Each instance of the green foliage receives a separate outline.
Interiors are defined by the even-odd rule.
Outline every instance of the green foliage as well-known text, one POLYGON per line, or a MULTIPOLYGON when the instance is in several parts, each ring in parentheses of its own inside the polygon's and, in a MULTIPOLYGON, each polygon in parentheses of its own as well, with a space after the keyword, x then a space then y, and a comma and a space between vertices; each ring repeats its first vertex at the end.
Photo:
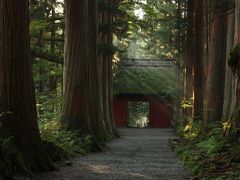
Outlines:
POLYGON ((239 177, 240 153, 240 144, 239 146, 240 138, 237 139, 230 136, 224 136, 224 131, 223 124, 217 123, 210 124, 206 130, 202 132, 201 126, 197 125, 198 129, 198 135, 190 138, 186 133, 195 133, 197 129, 191 129, 186 132, 182 131, 184 138, 172 140, 170 142, 171 147, 175 150, 176 154, 180 157, 182 162, 189 171, 195 178, 204 179, 234 179, 239 177))
POLYGON ((64 17, 62 12, 64 7, 64 4, 60 2, 56 1, 56 2, 48 0, 39 0, 37 1, 31 1, 30 4, 30 29, 31 45, 31 49, 35 49, 35 53, 33 53, 33 56, 34 60, 39 60, 40 57, 44 59, 41 54, 39 56, 37 52, 46 52, 51 55, 60 56, 63 54, 64 46, 64 17), (55 13, 52 12, 54 11, 55 13))
POLYGON ((114 17, 113 22, 113 32, 117 39, 121 41, 127 39, 131 33, 137 29, 139 29, 138 23, 136 23, 138 20, 135 14, 134 13, 136 2, 135 2, 131 0, 123 0, 116 2, 116 3, 113 9, 113 13, 114 17))
POLYGON ((54 92, 45 92, 43 93, 37 92, 37 108, 38 112, 39 122, 40 131, 44 146, 49 154, 53 161, 57 161, 65 159, 74 156, 78 154, 85 154, 92 151, 94 146, 94 142, 92 140, 91 136, 78 131, 68 131, 63 129, 60 122, 62 91, 60 84, 54 92))
POLYGON ((36 34, 36 33, 45 29, 50 23, 43 20, 32 20, 30 24, 29 30, 31 31, 29 32, 32 32, 36 34))
MULTIPOLYGON (((156 68, 155 70, 152 68, 122 68, 121 65, 122 61, 127 58, 167 58, 165 57, 174 58, 179 54, 176 47, 177 35, 177 27, 178 23, 177 12, 176 13, 177 5, 175 1, 153 0, 145 2, 143 1, 131 1, 125 0, 118 4, 119 13, 114 21, 116 27, 123 28, 124 33, 120 33, 115 33, 116 37, 114 40, 114 44, 117 48, 123 50, 117 54, 120 59, 118 63, 114 68, 114 94, 123 93, 157 94, 169 94, 177 96, 181 93, 182 89, 176 89, 176 68, 156 68), (124 36, 120 35, 124 34, 124 36)), ((184 35, 186 21, 185 23, 184 11, 183 10, 180 25, 181 25, 180 30, 184 35)))
POLYGON ((45 92, 41 93, 37 92, 36 94, 37 98, 37 109, 39 120, 40 122, 53 121, 59 121, 61 114, 61 102, 62 96, 60 87, 58 87, 56 92, 45 92))
POLYGON ((193 99, 191 98, 192 99, 184 100, 181 102, 181 107, 184 109, 189 109, 193 108, 193 99))
POLYGON ((44 141, 48 151, 53 159, 54 161, 60 160, 71 157, 72 156, 76 156, 77 154, 81 154, 83 155, 87 153, 92 151, 93 143, 91 136, 87 135, 84 134, 78 131, 72 131, 62 130, 60 125, 55 121, 49 122, 43 122, 40 124, 41 134, 43 141, 44 141))
POLYGON ((148 3, 146 4, 142 4, 141 7, 145 13, 145 14, 141 28, 140 37, 144 38, 145 43, 145 47, 144 48, 148 54, 152 54, 156 57, 163 57, 161 56, 168 57, 175 57, 177 54, 177 48, 174 44, 177 40, 177 24, 178 22, 176 16, 176 4, 171 2, 167 3, 164 3, 164 1, 158 1, 154 0, 152 1, 148 1, 148 3))
POLYGON ((180 137, 189 139, 193 139, 197 137, 198 137, 199 133, 200 135, 200 130, 201 124, 197 122, 193 122, 195 121, 191 118, 188 118, 187 120, 187 124, 183 124, 183 126, 181 126, 177 127, 177 131, 180 136, 180 137))
MULTIPOLYGON (((126 24, 128 24, 127 31, 125 39, 127 39, 130 46, 135 49, 132 52, 139 54, 143 57, 157 58, 162 57, 176 57, 184 52, 184 39, 180 39, 185 32, 186 24, 186 19, 184 9, 184 4, 181 0, 181 6, 183 7, 180 13, 176 10, 177 8, 177 3, 173 1, 157 0, 152 0, 145 3, 140 1, 136 2, 132 1, 132 3, 124 3, 120 4, 120 8, 129 15, 123 16, 119 16, 120 21, 126 19, 121 17, 129 18, 126 24), (177 41, 180 41, 180 52, 178 52, 177 41), (129 8, 129 4, 131 4, 131 8, 129 8), (126 6, 129 9, 125 9, 126 6), (178 37, 179 34, 181 37, 178 37), (178 17, 180 14, 180 18, 178 17)), ((131 52, 127 56, 135 58, 131 52)))

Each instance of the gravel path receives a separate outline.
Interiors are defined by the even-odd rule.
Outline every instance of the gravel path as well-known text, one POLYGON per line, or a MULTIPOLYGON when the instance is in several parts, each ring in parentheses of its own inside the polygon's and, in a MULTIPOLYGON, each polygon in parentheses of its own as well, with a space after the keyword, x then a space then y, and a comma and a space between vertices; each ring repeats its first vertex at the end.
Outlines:
POLYGON ((115 140, 108 144, 106 151, 101 153, 91 154, 83 157, 77 158, 73 160, 73 166, 67 167, 64 166, 60 167, 61 171, 52 172, 42 175, 41 180, 136 180, 181 180, 190 179, 187 175, 174 154, 168 146, 168 139, 175 136, 173 130, 165 129, 120 129, 120 131, 122 138, 115 140))

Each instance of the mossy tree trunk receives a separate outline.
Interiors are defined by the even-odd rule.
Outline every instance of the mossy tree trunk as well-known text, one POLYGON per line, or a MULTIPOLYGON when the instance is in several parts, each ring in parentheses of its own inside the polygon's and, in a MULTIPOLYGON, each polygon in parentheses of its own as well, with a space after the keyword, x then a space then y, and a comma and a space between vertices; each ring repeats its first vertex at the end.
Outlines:
POLYGON ((21 153, 25 164, 27 168, 33 171, 40 171, 53 169, 53 167, 50 159, 44 150, 42 146, 38 127, 36 111, 36 107, 34 89, 32 69, 32 64, 30 56, 29 33, 29 13, 28 0, 1 0, 0 3, 0 113, 4 114, 1 118, 1 133, 6 132, 5 136, 12 136, 20 153, 21 153))

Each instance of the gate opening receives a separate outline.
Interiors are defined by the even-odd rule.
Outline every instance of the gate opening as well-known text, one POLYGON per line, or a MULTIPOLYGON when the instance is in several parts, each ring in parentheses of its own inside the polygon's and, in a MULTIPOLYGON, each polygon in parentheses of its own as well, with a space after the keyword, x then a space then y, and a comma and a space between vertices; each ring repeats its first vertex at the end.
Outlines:
POLYGON ((128 127, 140 128, 144 128, 149 127, 149 118, 150 104, 149 102, 137 101, 129 101, 128 104, 128 127))

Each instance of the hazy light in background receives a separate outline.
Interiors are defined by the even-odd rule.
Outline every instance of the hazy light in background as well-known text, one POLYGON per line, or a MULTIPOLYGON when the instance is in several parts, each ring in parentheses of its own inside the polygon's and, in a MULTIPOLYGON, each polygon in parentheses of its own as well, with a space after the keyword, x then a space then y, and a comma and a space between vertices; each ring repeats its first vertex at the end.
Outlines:
MULTIPOLYGON (((143 19, 145 14, 142 8, 138 8, 140 9, 137 9, 134 11, 135 15, 139 17, 139 19, 143 19)), ((62 6, 60 5, 58 5, 55 10, 56 10, 56 13, 60 13, 63 14, 64 10, 62 6)), ((147 0, 138 0, 138 2, 142 3, 147 4, 147 0)), ((57 1, 55 2, 64 3, 64 0, 55 0, 57 1)))
MULTIPOLYGON (((63 14, 64 13, 64 9, 63 9, 62 5, 58 4, 55 9, 56 13, 59 13, 63 14)), ((64 3, 64 0, 56 0, 57 3, 64 3)))
MULTIPOLYGON (((139 17, 139 19, 143 19, 145 14, 142 8, 138 8, 140 9, 137 9, 134 11, 135 15, 139 17)), ((142 3, 147 4, 147 0, 139 0, 138 2, 142 3)))

